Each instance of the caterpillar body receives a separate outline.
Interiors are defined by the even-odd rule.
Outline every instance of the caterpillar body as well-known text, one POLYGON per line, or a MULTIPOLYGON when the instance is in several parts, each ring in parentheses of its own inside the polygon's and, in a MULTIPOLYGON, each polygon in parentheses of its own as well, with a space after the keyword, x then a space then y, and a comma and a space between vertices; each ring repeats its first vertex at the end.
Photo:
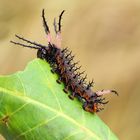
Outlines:
POLYGON ((54 19, 54 27, 56 35, 56 43, 53 43, 49 28, 47 22, 45 18, 45 13, 43 8, 42 13, 43 25, 47 36, 48 44, 47 46, 39 44, 35 42, 30 41, 24 38, 17 35, 15 35, 17 38, 29 44, 30 45, 26 45, 18 42, 11 41, 11 43, 25 47, 36 49, 37 49, 37 57, 42 59, 46 61, 50 64, 53 73, 57 73, 59 75, 59 79, 56 80, 59 84, 63 82, 65 86, 64 91, 66 93, 70 92, 69 98, 73 100, 74 98, 78 98, 81 102, 84 110, 92 113, 97 112, 98 112, 105 109, 101 106, 108 103, 103 96, 105 94, 114 93, 117 95, 119 94, 114 90, 103 90, 94 92, 91 88, 92 87, 94 82, 92 81, 88 83, 86 81, 86 76, 82 77, 83 72, 79 72, 80 67, 77 66, 78 62, 73 62, 74 55, 73 57, 71 50, 70 52, 68 48, 61 49, 61 21, 64 10, 61 13, 59 17, 58 27, 57 29, 56 19, 54 19))

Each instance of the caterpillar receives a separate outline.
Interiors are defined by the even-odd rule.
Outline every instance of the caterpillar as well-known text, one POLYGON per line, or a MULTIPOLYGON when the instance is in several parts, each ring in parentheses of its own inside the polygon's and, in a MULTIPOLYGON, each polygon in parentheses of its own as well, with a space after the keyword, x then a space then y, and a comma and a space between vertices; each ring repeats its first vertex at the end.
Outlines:
POLYGON ((45 12, 43 8, 42 12, 42 16, 43 24, 45 31, 47 37, 48 45, 42 45, 32 41, 30 41, 24 38, 17 35, 15 35, 18 39, 29 44, 25 45, 27 44, 11 41, 10 42, 20 46, 36 49, 37 49, 37 57, 46 61, 50 64, 52 73, 56 73, 59 77, 56 81, 60 84, 62 81, 66 87, 63 89, 65 93, 69 93, 67 92, 70 91, 69 98, 73 100, 75 98, 76 98, 81 101, 83 109, 88 112, 95 113, 93 112, 98 112, 104 109, 103 106, 104 105, 108 103, 103 96, 105 94, 114 93, 117 95, 119 94, 114 90, 102 90, 94 92, 91 88, 92 88, 94 83, 93 80, 90 82, 86 82, 87 76, 81 76, 85 73, 79 71, 80 67, 77 66, 79 62, 75 62, 73 61, 74 57, 74 55, 72 55, 72 51, 71 51, 67 48, 62 49, 61 46, 61 24, 62 16, 65 11, 63 10, 59 16, 59 20, 57 24, 55 17, 54 19, 54 24, 53 22, 55 32, 56 34, 56 43, 52 43, 52 36, 51 36, 49 27, 45 18, 45 12))

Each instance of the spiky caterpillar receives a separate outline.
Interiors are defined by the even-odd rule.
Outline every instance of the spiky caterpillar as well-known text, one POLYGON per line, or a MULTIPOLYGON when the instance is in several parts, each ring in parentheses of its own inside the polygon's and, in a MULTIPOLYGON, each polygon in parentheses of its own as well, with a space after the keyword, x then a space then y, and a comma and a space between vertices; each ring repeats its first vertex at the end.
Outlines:
POLYGON ((91 88, 93 85, 93 81, 92 81, 88 83, 86 81, 86 76, 84 77, 80 76, 85 72, 79 72, 80 67, 77 67, 78 62, 74 63, 73 60, 74 56, 71 55, 72 52, 67 49, 68 48, 61 49, 61 21, 64 10, 62 12, 59 17, 58 28, 57 30, 56 20, 54 18, 54 27, 56 34, 56 44, 52 43, 52 39, 51 37, 49 28, 46 21, 45 16, 44 10, 43 8, 42 13, 43 25, 47 36, 48 42, 48 46, 42 45, 35 42, 33 42, 16 35, 17 38, 27 43, 31 44, 32 45, 27 45, 20 43, 12 41, 11 42, 17 45, 19 45, 25 47, 33 48, 38 50, 37 53, 37 57, 47 61, 50 65, 52 68, 52 72, 54 72, 58 74, 60 78, 56 81, 59 83, 63 82, 65 85, 64 92, 66 93, 70 92, 69 98, 71 99, 78 98, 82 103, 83 109, 89 112, 98 112, 103 109, 101 105, 109 103, 107 102, 109 101, 105 101, 105 98, 101 97, 105 94, 111 93, 113 92, 118 95, 118 93, 114 90, 103 90, 95 92, 92 91, 91 88))

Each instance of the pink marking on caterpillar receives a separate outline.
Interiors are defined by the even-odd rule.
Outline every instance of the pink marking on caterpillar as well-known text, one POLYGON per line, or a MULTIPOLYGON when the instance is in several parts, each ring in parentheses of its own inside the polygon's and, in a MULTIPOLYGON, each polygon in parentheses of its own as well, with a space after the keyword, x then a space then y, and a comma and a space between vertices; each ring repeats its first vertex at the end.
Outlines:
POLYGON ((114 90, 100 90, 102 91, 98 91, 95 93, 99 96, 106 95, 104 94, 109 94, 113 92, 118 96, 118 93, 114 90))

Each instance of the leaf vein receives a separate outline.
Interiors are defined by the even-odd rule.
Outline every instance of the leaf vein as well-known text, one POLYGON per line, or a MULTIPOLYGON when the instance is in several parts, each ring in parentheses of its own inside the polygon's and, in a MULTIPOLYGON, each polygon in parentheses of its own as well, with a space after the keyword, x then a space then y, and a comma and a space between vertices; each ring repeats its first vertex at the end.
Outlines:
POLYGON ((46 120, 40 123, 35 125, 35 126, 28 130, 22 133, 15 138, 15 140, 24 135, 25 135, 30 132, 37 128, 41 127, 42 125, 47 124, 57 118, 59 115, 55 115, 55 116, 51 118, 48 120, 46 120))
MULTIPOLYGON (((60 105, 59 100, 56 95, 53 91, 53 90, 50 91, 54 94, 53 95, 55 98, 59 107, 60 111, 63 112, 62 110, 61 103, 60 105)), ((43 72, 45 76, 46 75, 44 70, 41 66, 37 60, 37 63, 43 72)))
POLYGON ((25 88, 21 79, 19 75, 19 73, 16 74, 18 75, 16 75, 20 82, 23 88, 23 92, 24 90, 23 94, 26 95, 25 88))
POLYGON ((9 116, 12 116, 16 113, 22 110, 25 106, 29 104, 28 102, 24 104, 20 107, 18 108, 13 112, 9 114, 11 115, 9 116))
POLYGON ((78 126, 81 130, 85 131, 90 135, 95 138, 99 140, 100 138, 98 135, 86 127, 81 125, 80 123, 76 122, 76 120, 75 120, 72 118, 71 118, 65 114, 63 113, 65 112, 59 112, 59 110, 57 110, 48 106, 47 105, 34 100, 26 96, 22 96, 22 97, 18 95, 15 95, 12 90, 11 92, 9 89, 4 89, 0 87, 0 91, 1 90, 4 92, 9 92, 6 94, 10 94, 11 96, 15 96, 21 99, 22 101, 24 99, 25 102, 29 102, 42 107, 47 109, 53 112, 66 119, 72 123, 78 126))
POLYGON ((66 140, 73 136, 78 134, 79 133, 81 132, 77 131, 73 133, 72 133, 64 138, 63 140, 66 140))

